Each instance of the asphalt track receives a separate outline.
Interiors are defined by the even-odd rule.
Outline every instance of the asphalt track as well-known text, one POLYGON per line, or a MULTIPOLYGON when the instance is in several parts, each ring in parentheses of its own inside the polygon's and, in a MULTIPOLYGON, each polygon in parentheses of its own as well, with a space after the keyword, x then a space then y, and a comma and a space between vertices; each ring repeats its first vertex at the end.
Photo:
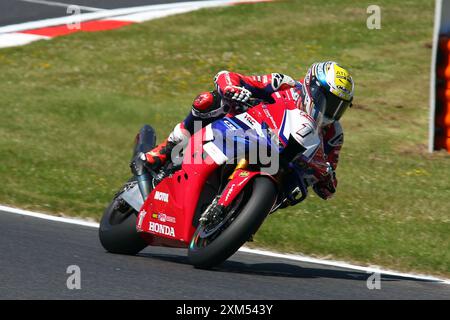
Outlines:
POLYGON ((193 268, 187 261, 186 250, 154 247, 146 249, 137 256, 116 255, 105 252, 98 241, 98 232, 96 228, 76 225, 8 213, 0 211, 0 299, 179 299, 184 300, 209 299, 235 300, 240 299, 256 300, 275 299, 450 299, 450 285, 430 281, 411 279, 385 275, 381 275, 381 289, 368 290, 366 282, 370 274, 351 270, 239 252, 216 269, 207 271, 193 268), (66 285, 68 276, 66 268, 71 265, 78 265, 81 271, 81 290, 69 290, 66 285))
MULTIPOLYGON (((48 0, 48 4, 29 2, 27 1, 37 1, 35 0, 0 0, 0 26, 4 26, 14 24, 32 21, 67 16, 67 7, 56 5, 52 5, 51 2, 55 2, 70 5, 76 5, 94 8, 95 9, 111 9, 146 5, 168 3, 188 1, 188 0, 55 0, 48 0)), ((82 13, 90 12, 93 10, 81 10, 82 13)), ((189 0, 190 1, 197 1, 195 0, 189 0)))

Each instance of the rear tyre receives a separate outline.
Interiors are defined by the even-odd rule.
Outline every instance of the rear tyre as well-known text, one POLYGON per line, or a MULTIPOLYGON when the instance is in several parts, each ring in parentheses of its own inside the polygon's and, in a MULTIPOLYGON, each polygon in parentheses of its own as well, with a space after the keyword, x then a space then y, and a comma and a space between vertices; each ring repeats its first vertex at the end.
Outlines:
POLYGON ((136 226, 137 212, 126 203, 118 195, 112 202, 105 211, 100 223, 99 234, 100 241, 104 249, 112 253, 132 255, 135 255, 147 246, 146 242, 140 237, 136 230, 136 226))
POLYGON ((236 252, 259 228, 270 211, 277 198, 277 191, 273 182, 268 177, 259 176, 254 179, 250 188, 247 188, 243 191, 248 193, 243 199, 235 213, 232 222, 223 230, 218 230, 219 235, 215 234, 212 240, 201 237, 204 227, 200 224, 195 233, 191 241, 188 251, 188 256, 191 264, 198 268, 209 269, 223 262, 236 252))

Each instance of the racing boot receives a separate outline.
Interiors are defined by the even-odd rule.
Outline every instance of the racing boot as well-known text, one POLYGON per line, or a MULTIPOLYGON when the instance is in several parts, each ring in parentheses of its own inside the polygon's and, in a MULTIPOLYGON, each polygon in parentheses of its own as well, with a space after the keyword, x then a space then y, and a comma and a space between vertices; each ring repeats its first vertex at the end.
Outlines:
POLYGON ((183 123, 180 123, 175 126, 174 130, 170 133, 169 137, 162 142, 153 149, 145 154, 148 166, 151 170, 156 171, 160 169, 167 161, 171 159, 171 153, 175 146, 179 144, 184 145, 188 142, 189 134, 184 128, 183 123))
POLYGON ((172 150, 176 144, 176 143, 169 141, 169 137, 150 151, 146 153, 146 158, 148 166, 149 167, 154 171, 158 170, 166 163, 169 158, 170 160, 170 155, 172 150))

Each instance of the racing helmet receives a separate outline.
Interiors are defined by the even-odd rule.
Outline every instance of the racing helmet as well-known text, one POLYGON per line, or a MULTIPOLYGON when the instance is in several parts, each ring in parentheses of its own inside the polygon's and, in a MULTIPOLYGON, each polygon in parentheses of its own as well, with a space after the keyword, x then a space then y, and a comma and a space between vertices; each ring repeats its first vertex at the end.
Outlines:
POLYGON ((312 64, 308 70, 304 80, 301 93, 302 99, 299 108, 311 116, 319 126, 325 126, 340 119, 348 107, 351 107, 353 98, 354 86, 353 80, 349 72, 333 61, 327 61, 312 64))

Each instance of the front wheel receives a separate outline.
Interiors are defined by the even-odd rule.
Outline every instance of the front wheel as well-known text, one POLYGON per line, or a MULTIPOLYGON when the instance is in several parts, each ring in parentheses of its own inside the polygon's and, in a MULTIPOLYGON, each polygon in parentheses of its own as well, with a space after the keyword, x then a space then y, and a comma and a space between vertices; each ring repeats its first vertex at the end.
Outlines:
POLYGON ((137 212, 121 199, 119 194, 112 202, 105 211, 100 223, 99 234, 100 241, 105 250, 112 253, 135 255, 147 246, 146 242, 140 237, 136 230, 136 226, 137 212))
POLYGON ((200 224, 193 236, 188 251, 188 256, 190 261, 195 267, 202 268, 211 268, 223 262, 238 250, 259 228, 270 211, 277 198, 277 191, 274 183, 268 177, 258 176, 253 181, 244 191, 244 195, 237 198, 238 203, 231 206, 236 206, 235 212, 229 218, 229 222, 212 234, 206 231, 204 226, 200 224))

